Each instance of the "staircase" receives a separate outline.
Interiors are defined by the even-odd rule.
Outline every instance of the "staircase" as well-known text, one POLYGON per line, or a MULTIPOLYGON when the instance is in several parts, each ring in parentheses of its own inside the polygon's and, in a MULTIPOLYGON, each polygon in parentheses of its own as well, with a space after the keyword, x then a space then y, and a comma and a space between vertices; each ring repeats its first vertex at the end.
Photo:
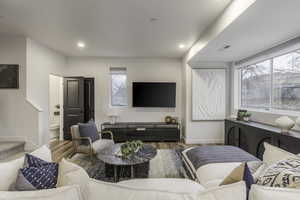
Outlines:
MULTIPOLYGON (((0 162, 4 162, 16 159, 21 157, 25 155, 25 149, 24 151, 25 146, 25 142, 11 142, 5 141, 7 142, 2 141, 1 143, 0 141, 0 162)), ((58 162, 63 158, 68 158, 73 155, 74 149, 71 141, 63 141, 55 140, 50 142, 50 148, 52 153, 52 157, 54 162, 58 162)))
POLYGON ((65 141, 53 140, 55 141, 50 142, 50 148, 52 153, 52 157, 54 162, 58 162, 61 161, 62 158, 68 158, 73 155, 74 151, 72 142, 67 140, 65 141))
POLYGON ((20 157, 24 155, 25 152, 24 147, 25 149, 25 142, 8 142, 10 141, 4 142, 0 142, 0 162, 2 162, 12 160, 20 157))

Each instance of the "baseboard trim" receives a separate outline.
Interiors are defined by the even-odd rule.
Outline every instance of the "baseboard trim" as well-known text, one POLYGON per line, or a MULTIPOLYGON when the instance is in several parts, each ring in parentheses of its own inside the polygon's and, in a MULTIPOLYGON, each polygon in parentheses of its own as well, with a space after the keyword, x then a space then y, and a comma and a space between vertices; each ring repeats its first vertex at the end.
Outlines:
POLYGON ((186 138, 184 139, 186 144, 224 144, 224 140, 222 139, 198 139, 190 138, 186 138))

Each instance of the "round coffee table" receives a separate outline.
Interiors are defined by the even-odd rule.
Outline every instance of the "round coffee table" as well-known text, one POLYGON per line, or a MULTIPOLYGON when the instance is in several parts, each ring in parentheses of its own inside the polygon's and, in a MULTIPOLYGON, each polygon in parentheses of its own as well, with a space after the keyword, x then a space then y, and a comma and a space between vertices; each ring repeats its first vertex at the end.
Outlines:
POLYGON ((143 146, 138 152, 133 155, 128 157, 129 158, 124 158, 117 156, 117 154, 120 150, 122 143, 118 143, 104 149, 100 152, 97 154, 97 158, 101 160, 105 163, 113 166, 114 168, 114 182, 118 182, 119 178, 118 171, 118 166, 130 166, 131 174, 131 178, 134 178, 134 166, 140 164, 142 164, 148 162, 156 156, 157 152, 157 151, 152 145, 148 144, 143 144, 143 146))

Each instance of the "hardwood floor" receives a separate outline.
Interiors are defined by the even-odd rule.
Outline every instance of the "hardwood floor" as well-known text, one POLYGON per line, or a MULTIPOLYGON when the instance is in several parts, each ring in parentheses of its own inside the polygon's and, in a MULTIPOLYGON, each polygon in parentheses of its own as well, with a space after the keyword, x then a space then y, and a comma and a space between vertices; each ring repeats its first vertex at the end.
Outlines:
MULTIPOLYGON (((73 155, 73 149, 72 142, 70 141, 61 141, 55 140, 51 142, 50 143, 50 148, 52 152, 53 161, 58 162, 63 158, 67 158, 73 155)), ((187 148, 195 146, 200 146, 213 145, 217 145, 215 144, 186 144, 183 142, 151 142, 147 143, 150 144, 154 146, 155 148, 160 149, 170 149, 187 148)))

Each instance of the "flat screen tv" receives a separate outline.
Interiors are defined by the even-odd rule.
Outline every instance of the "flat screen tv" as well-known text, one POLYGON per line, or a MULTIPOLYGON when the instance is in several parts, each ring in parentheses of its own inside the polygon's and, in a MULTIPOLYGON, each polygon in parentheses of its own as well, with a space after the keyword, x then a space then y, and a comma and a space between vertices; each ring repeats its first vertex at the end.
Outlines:
POLYGON ((0 64, 0 89, 18 89, 19 87, 19 65, 14 65, 0 64))
POLYGON ((176 105, 176 83, 170 82, 133 82, 133 107, 175 107, 176 105))

